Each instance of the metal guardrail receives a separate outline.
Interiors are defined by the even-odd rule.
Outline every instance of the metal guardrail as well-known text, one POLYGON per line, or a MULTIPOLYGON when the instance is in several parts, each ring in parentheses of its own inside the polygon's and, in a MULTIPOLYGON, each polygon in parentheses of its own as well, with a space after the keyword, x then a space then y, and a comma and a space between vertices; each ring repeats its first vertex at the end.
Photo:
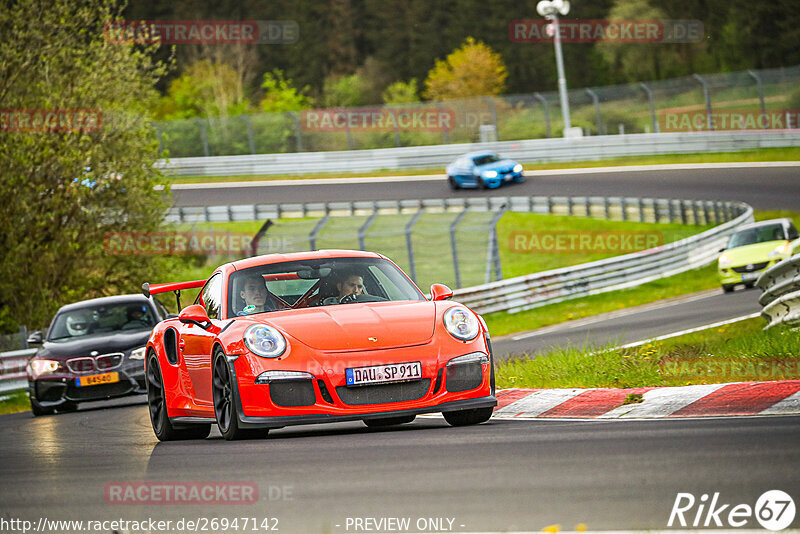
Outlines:
POLYGON ((765 330, 779 325, 796 326, 800 325, 800 254, 796 254, 790 258, 775 265, 764 272, 755 283, 763 292, 759 300, 762 307, 762 317, 768 321, 765 330))
POLYGON ((27 388, 26 368, 29 358, 35 353, 37 349, 24 349, 0 353, 0 394, 13 392, 27 388))
POLYGON ((494 150, 509 158, 526 162, 550 162, 594 160, 624 156, 735 151, 760 148, 800 146, 800 130, 768 131, 687 132, 596 136, 577 138, 552 138, 472 144, 453 144, 361 150, 261 154, 253 155, 179 158, 159 161, 158 166, 181 176, 225 176, 345 172, 444 167, 464 153, 476 150, 494 150))
POLYGON ((741 226, 753 221, 753 210, 749 205, 738 202, 727 203, 727 208, 733 210, 735 218, 705 232, 660 247, 594 262, 527 275, 455 291, 454 298, 482 314, 501 311, 514 313, 575 298, 632 287, 706 265, 715 259, 731 233, 741 226))

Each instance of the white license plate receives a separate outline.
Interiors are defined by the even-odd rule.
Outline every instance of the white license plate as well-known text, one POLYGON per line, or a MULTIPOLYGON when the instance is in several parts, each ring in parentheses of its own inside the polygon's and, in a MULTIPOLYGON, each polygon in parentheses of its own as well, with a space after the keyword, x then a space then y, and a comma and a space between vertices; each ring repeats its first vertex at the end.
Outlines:
POLYGON ((746 273, 742 274, 742 281, 745 282, 756 280, 759 277, 760 273, 758 272, 754 272, 752 273, 746 273))
POLYGON ((420 362, 411 362, 407 363, 390 364, 352 368, 345 369, 346 381, 346 386, 354 386, 370 384, 417 380, 422 378, 420 362))

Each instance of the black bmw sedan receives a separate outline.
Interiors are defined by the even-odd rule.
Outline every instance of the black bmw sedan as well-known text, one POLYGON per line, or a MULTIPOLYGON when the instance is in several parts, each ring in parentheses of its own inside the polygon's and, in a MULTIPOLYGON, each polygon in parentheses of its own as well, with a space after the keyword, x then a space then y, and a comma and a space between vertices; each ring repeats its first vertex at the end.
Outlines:
POLYGON ((27 370, 31 408, 34 415, 44 415, 59 411, 75 411, 79 402, 99 400, 146 392, 144 367, 145 345, 153 327, 167 316, 167 311, 159 301, 139 294, 104 297, 66 305, 58 310, 44 337, 40 331, 30 335, 29 343, 42 345, 28 363, 27 370))

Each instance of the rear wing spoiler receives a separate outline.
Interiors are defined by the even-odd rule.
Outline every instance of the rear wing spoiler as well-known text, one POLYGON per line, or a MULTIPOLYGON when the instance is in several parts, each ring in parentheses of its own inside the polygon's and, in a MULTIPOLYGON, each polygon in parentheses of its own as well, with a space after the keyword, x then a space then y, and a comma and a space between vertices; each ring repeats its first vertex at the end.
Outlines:
POLYGON ((175 292, 179 311, 181 309, 180 298, 180 294, 181 290, 199 288, 203 287, 207 280, 197 280, 193 281, 178 282, 155 284, 151 285, 147 282, 142 284, 142 292, 144 296, 148 298, 152 295, 169 292, 175 292))

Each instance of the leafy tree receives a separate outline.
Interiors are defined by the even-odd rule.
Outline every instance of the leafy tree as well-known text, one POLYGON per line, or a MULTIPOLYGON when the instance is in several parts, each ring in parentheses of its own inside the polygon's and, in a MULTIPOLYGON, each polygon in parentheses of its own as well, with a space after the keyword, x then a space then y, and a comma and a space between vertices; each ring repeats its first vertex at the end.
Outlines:
POLYGON ((327 107, 352 107, 367 105, 367 93, 370 89, 368 84, 360 74, 356 73, 351 75, 326 78, 324 84, 322 100, 323 105, 327 107))
POLYGON ((435 66, 428 74, 426 81, 425 97, 432 100, 489 95, 496 95, 503 92, 507 75, 507 71, 500 55, 492 51, 486 44, 469 37, 461 47, 447 56, 446 60, 437 60, 435 66))
POLYGON ((168 119, 176 119, 198 117, 211 117, 243 114, 250 108, 241 78, 235 69, 224 63, 213 62, 203 59, 190 64, 181 76, 170 83, 167 96, 162 99, 158 111, 159 118, 168 119))
POLYGON ((261 87, 265 90, 265 95, 260 104, 261 111, 270 112, 296 111, 312 107, 313 103, 312 99, 305 94, 309 89, 308 85, 299 91, 292 86, 292 81, 284 78, 283 70, 275 69, 273 72, 264 74, 264 81, 261 87))
POLYGON ((0 131, 0 219, 5 223, 0 239, 0 329, 13 332, 19 323, 34 327, 46 326, 57 308, 65 303, 101 295, 137 292, 143 281, 162 277, 167 260, 107 254, 103 241, 111 232, 150 232, 160 228, 166 208, 162 192, 153 190, 165 177, 153 165, 158 158, 155 133, 148 123, 148 111, 155 101, 154 84, 165 72, 164 65, 151 61, 148 47, 107 42, 103 38, 104 21, 121 19, 110 0, 15 0, 0 8, 0 30, 4 37, 0 52, 0 96, 7 121, 24 116, 26 109, 61 110, 87 109, 103 115, 99 128, 66 125, 62 128, 16 128, 8 121, 0 131))
POLYGON ((383 93, 382 97, 384 102, 388 104, 419 102, 417 78, 412 78, 409 82, 397 81, 388 86, 383 93))

